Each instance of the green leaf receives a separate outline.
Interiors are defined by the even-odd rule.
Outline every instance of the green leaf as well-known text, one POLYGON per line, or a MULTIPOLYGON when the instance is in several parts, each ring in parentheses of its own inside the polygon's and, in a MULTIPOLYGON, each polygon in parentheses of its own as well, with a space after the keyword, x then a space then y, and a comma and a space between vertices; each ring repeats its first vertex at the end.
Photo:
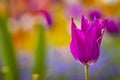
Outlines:
POLYGON ((35 53, 35 60, 34 73, 32 74, 36 74, 39 75, 38 79, 36 80, 44 80, 45 76, 46 68, 46 45, 45 32, 44 27, 39 24, 38 26, 39 30, 39 35, 37 47, 35 53))
POLYGON ((0 15, 0 27, 1 39, 2 45, 1 45, 3 50, 2 51, 4 52, 1 53, 5 62, 7 67, 9 68, 9 73, 8 71, 9 77, 8 79, 11 80, 20 80, 19 75, 19 71, 18 73, 19 69, 17 68, 19 68, 17 63, 16 54, 14 50, 11 37, 9 32, 7 28, 7 17, 3 16, 0 15))

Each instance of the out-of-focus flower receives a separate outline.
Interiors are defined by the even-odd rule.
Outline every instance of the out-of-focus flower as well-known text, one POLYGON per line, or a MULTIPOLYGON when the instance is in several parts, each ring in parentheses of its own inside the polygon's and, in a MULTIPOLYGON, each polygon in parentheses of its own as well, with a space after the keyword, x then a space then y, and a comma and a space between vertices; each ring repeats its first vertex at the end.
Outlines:
POLYGON ((47 6, 49 6, 49 1, 51 0, 43 0, 45 1, 37 0, 10 0, 10 12, 11 16, 15 16, 14 17, 18 18, 24 13, 34 13, 39 10, 44 9, 46 9, 47 6))
POLYGON ((51 17, 48 12, 44 10, 41 10, 37 12, 36 15, 32 16, 31 14, 25 14, 20 17, 18 18, 20 19, 12 18, 8 21, 11 21, 9 22, 10 28, 12 31, 13 36, 12 34, 12 36, 14 44, 17 49, 24 49, 28 51, 34 50, 34 49, 36 45, 35 41, 36 42, 37 42, 38 36, 38 32, 37 27, 34 27, 38 24, 41 24, 46 27, 51 28, 48 26, 52 26, 52 21, 51 17))
POLYGON ((83 10, 82 6, 78 5, 70 5, 68 6, 66 12, 67 10, 67 16, 69 13, 70 18, 71 17, 77 18, 82 15, 83 10))
POLYGON ((37 11, 41 9, 45 9, 49 6, 50 0, 24 0, 28 7, 29 7, 30 11, 37 11))
POLYGON ((85 65, 89 65, 96 62, 99 56, 100 52, 100 46, 102 38, 104 32, 102 31, 104 31, 104 27, 106 23, 107 19, 103 20, 99 20, 94 18, 93 22, 91 25, 85 16, 82 16, 81 29, 81 30, 77 28, 72 18, 72 22, 71 28, 72 32, 72 40, 70 46, 70 47, 72 54, 76 60, 81 62, 81 63, 85 65))
POLYGON ((39 18, 43 17, 43 19, 39 21, 42 21, 42 23, 45 23, 43 25, 48 27, 49 26, 50 28, 53 24, 52 18, 51 15, 47 11, 44 10, 38 10, 37 13, 39 15, 40 14, 40 15, 44 15, 39 18), (43 22, 43 21, 45 21, 43 22))
POLYGON ((90 10, 89 16, 91 20, 94 20, 94 18, 99 19, 101 17, 101 13, 100 12, 96 10, 92 10, 91 12, 90 10))
POLYGON ((11 32, 12 32, 12 36, 13 42, 15 49, 19 50, 23 49, 21 50, 25 50, 30 51, 34 49, 36 42, 35 44, 37 37, 37 32, 35 32, 35 27, 34 29, 35 23, 35 18, 29 14, 25 14, 18 19, 14 18, 14 17, 9 19, 9 24, 8 22, 11 32))
POLYGON ((106 30, 111 34, 119 34, 120 32, 120 25, 117 21, 113 20, 109 20, 106 24, 106 30))
POLYGON ((12 27, 10 27, 13 31, 12 30, 13 36, 12 34, 14 44, 16 45, 14 46, 18 48, 16 49, 22 49, 20 48, 30 51, 32 50, 33 51, 36 45, 35 41, 36 42, 37 42, 38 36, 38 31, 37 24, 41 24, 42 25, 46 28, 50 28, 50 25, 51 27, 53 23, 51 17, 51 15, 45 10, 49 10, 47 8, 49 5, 49 1, 51 0, 43 0, 45 1, 37 0, 19 0, 21 1, 17 0, 10 0, 10 12, 12 19, 12 21, 10 18, 10 26, 12 27))

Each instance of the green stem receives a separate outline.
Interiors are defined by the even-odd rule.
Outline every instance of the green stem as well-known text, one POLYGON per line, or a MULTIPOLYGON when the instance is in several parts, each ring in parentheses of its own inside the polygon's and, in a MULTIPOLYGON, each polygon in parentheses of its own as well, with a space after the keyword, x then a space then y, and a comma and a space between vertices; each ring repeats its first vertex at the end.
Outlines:
POLYGON ((83 66, 85 67, 85 80, 89 80, 89 74, 88 76, 89 72, 88 74, 89 69, 88 71, 89 66, 87 65, 83 66))
POLYGON ((0 31, 1 45, 3 49, 1 54, 4 60, 6 65, 9 69, 8 76, 9 74, 9 78, 7 77, 9 80, 20 80, 19 75, 19 67, 17 61, 16 56, 13 45, 12 40, 10 33, 7 28, 7 22, 8 18, 5 16, 0 15, 0 31))
POLYGON ((46 42, 45 35, 45 31, 43 26, 39 24, 38 26, 39 30, 39 37, 37 47, 35 54, 35 60, 34 73, 32 74, 37 74, 39 77, 38 76, 37 80, 44 80, 45 76, 46 64, 45 65, 46 55, 46 42))

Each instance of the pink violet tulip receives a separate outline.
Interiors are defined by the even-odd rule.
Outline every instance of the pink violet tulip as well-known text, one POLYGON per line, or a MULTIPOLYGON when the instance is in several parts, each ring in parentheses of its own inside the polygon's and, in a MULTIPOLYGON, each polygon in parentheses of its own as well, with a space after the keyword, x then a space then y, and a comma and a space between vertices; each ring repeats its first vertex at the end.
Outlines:
POLYGON ((107 32, 111 34, 112 36, 112 34, 116 34, 116 35, 120 33, 120 26, 119 21, 116 21, 112 19, 110 20, 108 20, 106 24, 106 28, 107 32))
POLYGON ((47 11, 43 10, 39 10, 38 13, 40 13, 44 15, 48 24, 48 26, 52 26, 52 17, 51 16, 47 11))
POLYGON ((91 25, 90 23, 86 17, 84 16, 82 16, 81 25, 81 29, 78 29, 75 24, 73 19, 72 18, 71 30, 72 40, 70 46, 70 47, 72 54, 76 60, 80 62, 85 65, 85 68, 86 80, 88 80, 88 66, 96 62, 99 56, 100 52, 100 47, 102 39, 104 32, 104 28, 106 24, 107 20, 108 19, 101 20, 94 18, 93 22, 92 23, 91 25))

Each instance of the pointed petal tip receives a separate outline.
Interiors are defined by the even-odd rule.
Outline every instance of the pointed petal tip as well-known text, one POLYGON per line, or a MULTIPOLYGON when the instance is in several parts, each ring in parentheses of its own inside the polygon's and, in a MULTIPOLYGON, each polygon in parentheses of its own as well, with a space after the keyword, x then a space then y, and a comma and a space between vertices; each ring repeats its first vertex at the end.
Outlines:
POLYGON ((36 12, 43 14, 46 20, 48 25, 51 26, 53 25, 53 21, 51 16, 49 12, 45 10, 39 10, 36 12))
POLYGON ((89 23, 89 22, 88 18, 84 15, 83 14, 81 20, 83 24, 83 22, 88 23, 89 23))
POLYGON ((81 30, 85 32, 88 30, 91 24, 90 23, 86 16, 82 15, 81 22, 81 30))
POLYGON ((82 20, 85 19, 86 21, 87 17, 86 16, 82 14, 82 20))
POLYGON ((82 18, 85 17, 82 13, 82 18))
POLYGON ((73 23, 74 18, 73 20, 73 17, 71 19, 73 23))
POLYGON ((71 18, 71 22, 72 20, 71 25, 72 28, 76 28, 76 26, 74 22, 74 20, 75 19, 71 18))
POLYGON ((74 20, 72 16, 71 20, 72 26, 74 24, 74 20))
POLYGON ((72 16, 71 20, 72 26, 74 24, 74 20, 72 16))
POLYGON ((84 13, 83 15, 82 13, 82 17, 85 17, 84 13))

